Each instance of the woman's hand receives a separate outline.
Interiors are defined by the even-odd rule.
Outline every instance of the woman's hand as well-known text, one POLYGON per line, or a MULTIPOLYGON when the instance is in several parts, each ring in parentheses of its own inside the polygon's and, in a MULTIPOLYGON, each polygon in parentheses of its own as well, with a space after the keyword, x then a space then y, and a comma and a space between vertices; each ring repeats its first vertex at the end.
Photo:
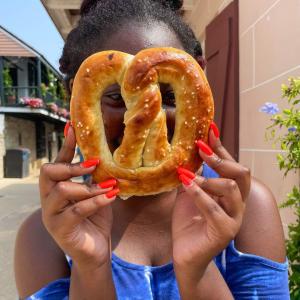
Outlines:
POLYGON ((110 260, 110 238, 112 222, 112 213, 110 205, 115 199, 118 189, 111 190, 116 184, 116 180, 110 180, 106 182, 89 186, 83 184, 72 182, 70 178, 90 174, 99 162, 98 158, 78 164, 70 164, 74 156, 76 143, 74 131, 72 127, 66 126, 66 140, 55 162, 43 165, 41 171, 39 184, 42 209, 42 218, 45 226, 51 235, 63 251, 70 256, 76 266, 87 271, 98 268, 106 262, 110 260))
POLYGON ((217 127, 212 123, 209 135, 209 143, 211 148, 201 141, 196 142, 199 148, 199 153, 205 163, 219 174, 221 178, 214 178, 208 179, 198 176, 183 168, 178 168, 179 177, 183 184, 184 189, 177 198, 173 213, 172 225, 173 247, 173 257, 175 268, 178 272, 182 272, 191 279, 200 280, 208 265, 236 236, 241 226, 245 205, 245 199, 247 198, 250 188, 250 175, 249 170, 236 162, 230 155, 222 145, 220 141, 217 127))

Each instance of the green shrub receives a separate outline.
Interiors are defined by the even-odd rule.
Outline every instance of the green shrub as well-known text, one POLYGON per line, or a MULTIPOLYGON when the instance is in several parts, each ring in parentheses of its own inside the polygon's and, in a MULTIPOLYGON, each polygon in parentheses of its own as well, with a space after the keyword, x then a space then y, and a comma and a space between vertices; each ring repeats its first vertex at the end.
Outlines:
MULTIPOLYGON (((289 85, 282 85, 283 99, 287 101, 288 108, 284 109, 281 113, 277 114, 277 109, 268 104, 269 111, 266 111, 266 105, 261 110, 273 115, 272 120, 272 125, 267 128, 267 138, 273 140, 275 144, 279 143, 283 153, 277 155, 280 170, 284 170, 285 177, 291 171, 299 173, 300 167, 300 83, 300 78, 291 78, 289 81, 289 85), (269 108, 272 107, 273 111, 269 108)), ((287 196, 287 198, 281 207, 288 207, 292 208, 296 217, 296 222, 288 226, 288 238, 286 242, 287 250, 287 254, 289 261, 289 279, 291 299, 300 299, 300 194, 299 183, 298 186, 294 186, 292 191, 287 196)))

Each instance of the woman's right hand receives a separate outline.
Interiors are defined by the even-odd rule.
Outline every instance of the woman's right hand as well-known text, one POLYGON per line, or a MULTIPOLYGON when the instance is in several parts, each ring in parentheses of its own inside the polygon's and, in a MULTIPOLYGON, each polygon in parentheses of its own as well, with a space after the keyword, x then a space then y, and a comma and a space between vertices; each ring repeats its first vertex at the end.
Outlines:
POLYGON ((76 144, 74 129, 66 126, 66 140, 54 163, 44 164, 41 169, 39 184, 42 210, 42 217, 44 225, 61 249, 72 258, 73 263, 80 268, 88 271, 101 266, 110 259, 110 238, 112 223, 112 215, 111 204, 115 199, 118 192, 117 188, 113 189, 116 184, 115 180, 89 186, 71 181, 72 177, 82 176, 91 173, 99 162, 97 159, 87 161, 80 164, 70 164, 74 156, 76 144))

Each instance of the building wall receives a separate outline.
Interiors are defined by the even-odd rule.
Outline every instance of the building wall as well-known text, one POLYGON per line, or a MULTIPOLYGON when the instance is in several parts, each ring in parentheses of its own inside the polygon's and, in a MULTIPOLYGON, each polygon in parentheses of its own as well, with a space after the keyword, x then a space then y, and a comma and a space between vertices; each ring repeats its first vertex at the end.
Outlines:
MULTIPOLYGON (((265 141, 265 129, 270 123, 270 118, 258 110, 267 101, 277 102, 281 108, 285 107, 281 100, 281 92, 280 88, 282 83, 287 83, 287 79, 291 76, 300 76, 300 28, 299 24, 300 16, 300 0, 239 0, 240 77, 240 162, 250 167, 253 175, 268 185, 271 189, 279 203, 285 199, 286 193, 290 191, 293 185, 299 184, 299 174, 289 174, 285 179, 277 166, 276 155, 280 149, 273 149, 271 142, 265 141)), ((205 47, 205 27, 233 0, 198 0, 194 11, 185 16, 186 20, 192 27, 196 35, 205 47)), ((285 230, 287 232, 287 224, 295 218, 290 209, 280 209, 281 215, 285 230)))
POLYGON ((58 148, 57 144, 58 144, 57 136, 57 132, 55 132, 55 128, 54 124, 52 124, 46 123, 46 131, 47 149, 47 156, 49 156, 50 146, 52 155, 51 161, 53 161, 56 156, 57 156, 58 152, 58 148))
MULTIPOLYGON (((36 135, 35 122, 33 121, 7 116, 5 117, 4 144, 5 146, 2 148, 6 149, 22 147, 30 149, 31 153, 30 160, 30 175, 37 175, 42 164, 49 161, 48 159, 49 147, 50 146, 52 150, 52 161, 57 156, 58 142, 57 137, 54 141, 52 137, 55 130, 55 126, 49 123, 45 123, 46 137, 46 157, 39 159, 36 158, 36 135), (49 142, 52 140, 52 143, 47 143, 49 142)), ((1 157, 1 150, 3 153, 1 146, 1 131, 0 134, 0 159, 1 157)), ((1 166, 1 158, 0 160, 0 168, 1 166)), ((0 174, 0 178, 4 176, 0 174)), ((3 167, 0 169, 3 170, 3 167)), ((55 132, 55 136, 57 135, 55 132)))
POLYGON ((208 24, 233 0, 196 0, 195 10, 188 12, 185 16, 185 20, 190 24, 196 35, 198 39, 200 39, 204 44, 205 40, 205 29, 208 24))
POLYGON ((30 157, 30 171, 32 174, 34 167, 34 162, 36 159, 36 145, 35 128, 35 124, 33 121, 27 120, 22 119, 9 116, 5 116, 5 145, 6 149, 10 149, 15 148, 22 147, 30 149, 31 152, 30 157))
MULTIPOLYGON (((290 191, 294 185, 299 184, 299 174, 289 174, 287 178, 283 178, 283 172, 279 172, 275 155, 281 150, 272 147, 272 142, 265 142, 265 128, 270 124, 270 117, 259 112, 259 108, 267 101, 275 102, 283 109, 287 103, 281 99, 281 83, 288 83, 288 78, 292 76, 300 76, 300 28, 299 24, 300 14, 300 0, 239 0, 240 26, 240 161, 252 169, 253 174, 267 184, 271 189, 279 202, 285 199, 286 193, 290 191)), ((294 218, 292 212, 286 209, 281 211, 282 220, 286 231, 288 223, 294 218)))

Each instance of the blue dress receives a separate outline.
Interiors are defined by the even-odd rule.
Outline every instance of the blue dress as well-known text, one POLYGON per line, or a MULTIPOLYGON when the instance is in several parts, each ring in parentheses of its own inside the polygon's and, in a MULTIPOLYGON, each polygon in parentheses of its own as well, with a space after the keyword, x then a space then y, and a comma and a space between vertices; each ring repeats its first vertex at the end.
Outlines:
MULTIPOLYGON (((286 300, 290 299, 288 285, 288 262, 280 263, 261 257, 255 255, 240 253, 234 246, 233 240, 215 259, 215 263, 223 276, 235 299, 248 300, 286 300)), ((180 298, 172 262, 168 264, 154 267, 134 264, 123 260, 112 253, 112 270, 113 278, 117 294, 119 300, 179 300, 180 298)), ((67 300, 69 292, 70 278, 63 278, 50 283, 34 294, 26 299, 29 300, 67 300)), ((204 163, 203 176, 210 178, 219 176, 204 163)), ((71 257, 67 257, 70 267, 72 263, 71 257)))

